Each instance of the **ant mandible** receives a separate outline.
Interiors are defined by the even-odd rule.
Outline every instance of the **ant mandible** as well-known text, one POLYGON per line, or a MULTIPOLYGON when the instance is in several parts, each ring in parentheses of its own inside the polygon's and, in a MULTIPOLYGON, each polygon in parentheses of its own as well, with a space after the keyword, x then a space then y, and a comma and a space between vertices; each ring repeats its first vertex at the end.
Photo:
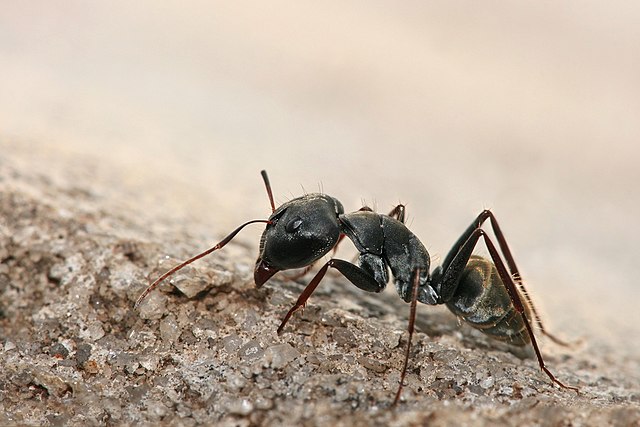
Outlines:
POLYGON ((505 238, 493 213, 488 210, 482 211, 454 244, 441 265, 430 272, 430 256, 422 243, 404 224, 405 208, 400 204, 387 215, 376 213, 366 206, 355 212, 345 214, 342 204, 331 196, 316 193, 303 195, 285 203, 276 209, 267 173, 263 170, 261 174, 265 184, 272 210, 271 216, 266 220, 259 219, 246 222, 213 247, 179 264, 154 281, 137 299, 135 307, 166 278, 187 265, 225 246, 247 225, 255 223, 267 223, 260 241, 260 249, 254 272, 255 285, 260 287, 279 271, 309 267, 337 246, 344 236, 348 237, 359 252, 358 265, 333 257, 323 265, 303 291, 294 305, 288 312, 277 330, 280 335, 292 314, 303 307, 330 267, 335 268, 358 288, 370 292, 380 293, 388 283, 390 269, 395 281, 396 290, 404 301, 410 304, 407 347, 399 385, 393 404, 399 401, 407 369, 418 301, 430 305, 444 304, 457 316, 489 336, 516 346, 532 345, 540 367, 554 383, 565 389, 579 390, 559 381, 546 367, 530 323, 533 317, 541 332, 560 344, 565 344, 546 331, 523 285, 519 272, 505 238), (480 238, 485 241, 491 260, 471 255, 480 238), (506 264, 491 239, 481 227, 486 220, 490 222, 506 264))

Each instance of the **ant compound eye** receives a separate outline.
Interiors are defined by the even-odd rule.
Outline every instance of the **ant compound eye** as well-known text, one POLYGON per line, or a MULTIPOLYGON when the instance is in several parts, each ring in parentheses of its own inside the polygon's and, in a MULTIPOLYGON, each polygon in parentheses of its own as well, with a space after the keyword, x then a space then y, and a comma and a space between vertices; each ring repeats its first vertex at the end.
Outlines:
POLYGON ((302 220, 299 216, 297 216, 292 219, 286 224, 285 229, 288 233, 292 233, 294 232, 299 228, 303 221, 302 220))

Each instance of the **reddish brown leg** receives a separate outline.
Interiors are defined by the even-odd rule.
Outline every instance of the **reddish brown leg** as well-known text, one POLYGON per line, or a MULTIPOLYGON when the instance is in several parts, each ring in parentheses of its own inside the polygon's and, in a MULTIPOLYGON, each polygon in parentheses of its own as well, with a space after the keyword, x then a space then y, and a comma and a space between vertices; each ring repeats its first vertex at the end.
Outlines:
POLYGON ((286 315, 276 333, 281 334, 287 322, 294 313, 305 306, 308 299, 315 290, 327 271, 329 267, 335 268, 353 284, 363 290, 370 292, 379 292, 383 290, 386 284, 377 282, 374 277, 364 270, 356 265, 340 259, 331 259, 322 267, 303 291, 294 305, 286 315))
POLYGON ((294 305, 288 312, 285 316, 283 320, 277 330, 277 334, 280 335, 283 331, 283 330, 291 316, 297 311, 305 306, 308 299, 315 290, 323 277, 324 277, 329 266, 329 262, 322 267, 303 291, 294 305))
MULTIPOLYGON (((477 231, 484 237, 485 243, 502 281, 509 294, 511 300, 515 308, 521 316, 525 325, 538 361, 540 367, 554 383, 563 388, 579 391, 577 387, 565 385, 554 376, 546 366, 540 351, 530 322, 527 317, 525 307, 521 299, 517 288, 512 277, 507 270, 493 243, 486 233, 482 230, 477 231)), ((505 255, 508 260, 510 258, 505 255)))
MULTIPOLYGON (((486 220, 489 219, 500 249, 504 257, 511 276, 514 282, 527 302, 535 321, 541 333, 560 345, 568 346, 569 344, 561 340, 548 332, 542 322, 538 312, 523 283, 520 273, 505 237, 494 214, 489 210, 485 210, 480 213, 472 224, 467 229, 453 247, 456 248, 462 247, 463 245, 475 230, 479 229, 486 220)), ((445 270, 457 252, 452 250, 447 256, 443 264, 443 270, 445 270)))
POLYGON ((315 262, 305 267, 296 273, 291 275, 289 275, 281 274, 281 278, 286 281, 294 281, 299 279, 303 277, 312 269, 315 264, 315 262))
POLYGON ((570 346, 570 344, 558 338, 547 331, 543 324, 540 316, 523 283, 521 276, 507 242, 495 216, 490 210, 484 210, 479 217, 481 225, 488 217, 497 240, 501 251, 505 259, 514 282, 520 291, 523 297, 525 298, 535 320, 535 322, 541 333, 546 336, 559 345, 570 346))
POLYGON ((420 269, 419 268, 414 271, 414 278, 410 308, 409 324, 408 329, 408 339, 406 352, 399 385, 393 404, 393 406, 396 406, 400 398, 408 366, 408 362, 411 348, 412 336, 414 331, 414 327, 416 315, 417 301, 419 286, 420 269))

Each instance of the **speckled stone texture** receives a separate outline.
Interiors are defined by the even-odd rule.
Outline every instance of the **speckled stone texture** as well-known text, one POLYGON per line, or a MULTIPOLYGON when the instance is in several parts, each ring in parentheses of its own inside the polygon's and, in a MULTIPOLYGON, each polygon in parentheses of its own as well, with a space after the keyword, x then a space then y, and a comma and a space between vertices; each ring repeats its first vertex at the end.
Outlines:
POLYGON ((302 314, 296 314, 281 337, 274 332, 309 277, 293 282, 277 276, 261 289, 256 289, 251 278, 256 248, 234 243, 176 275, 172 284, 161 285, 135 312, 133 302, 148 283, 176 261, 193 254, 204 243, 186 233, 156 233, 143 213, 112 205, 103 199, 106 189, 32 168, 4 153, 0 168, 0 425, 171 425, 270 426, 293 425, 345 426, 457 425, 573 425, 639 425, 640 386, 635 360, 620 360, 585 342, 566 349, 541 338, 547 364, 560 380, 580 387, 580 394, 558 389, 540 372, 534 359, 519 359, 505 347, 458 323, 452 314, 441 308, 420 307, 402 402, 395 408, 391 408, 405 349, 408 308, 392 291, 377 296, 361 292, 336 275, 328 275, 302 314))

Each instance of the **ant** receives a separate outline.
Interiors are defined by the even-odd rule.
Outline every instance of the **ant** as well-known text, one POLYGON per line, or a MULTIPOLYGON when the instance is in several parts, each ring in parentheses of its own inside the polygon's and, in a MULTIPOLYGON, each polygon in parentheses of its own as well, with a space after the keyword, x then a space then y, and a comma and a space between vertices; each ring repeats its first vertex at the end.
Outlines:
POLYGON ((325 194, 313 193, 294 198, 276 209, 267 173, 263 169, 261 173, 273 212, 267 220, 259 219, 246 222, 213 247, 175 266, 156 280, 140 295, 135 304, 136 308, 162 281, 187 265, 225 246, 248 224, 265 223, 266 227, 261 237, 259 254, 254 271, 255 285, 260 287, 279 271, 304 268, 303 275, 318 260, 335 248, 346 235, 359 252, 358 265, 332 257, 320 269, 302 292, 277 329, 279 336, 293 314, 304 306, 330 267, 336 269, 353 284, 364 291, 379 293, 385 288, 389 280, 389 269, 393 275, 397 292, 404 301, 410 304, 407 347, 399 384, 393 404, 397 404, 400 398, 407 369, 416 314, 417 302, 430 305, 444 304, 457 316, 489 336, 522 347, 531 343, 541 370, 556 384, 563 388, 578 391, 576 387, 565 385, 557 379, 545 365, 535 337, 530 319, 534 318, 541 332, 559 344, 567 345, 545 330, 524 286, 509 247, 494 215, 490 210, 483 210, 454 244, 441 265, 430 271, 430 256, 423 244, 404 224, 405 206, 400 204, 387 215, 376 213, 367 207, 345 215, 343 205, 336 199, 325 194), (484 241, 491 259, 471 255, 481 237, 484 241), (506 264, 489 236, 481 227, 489 219, 506 264))

